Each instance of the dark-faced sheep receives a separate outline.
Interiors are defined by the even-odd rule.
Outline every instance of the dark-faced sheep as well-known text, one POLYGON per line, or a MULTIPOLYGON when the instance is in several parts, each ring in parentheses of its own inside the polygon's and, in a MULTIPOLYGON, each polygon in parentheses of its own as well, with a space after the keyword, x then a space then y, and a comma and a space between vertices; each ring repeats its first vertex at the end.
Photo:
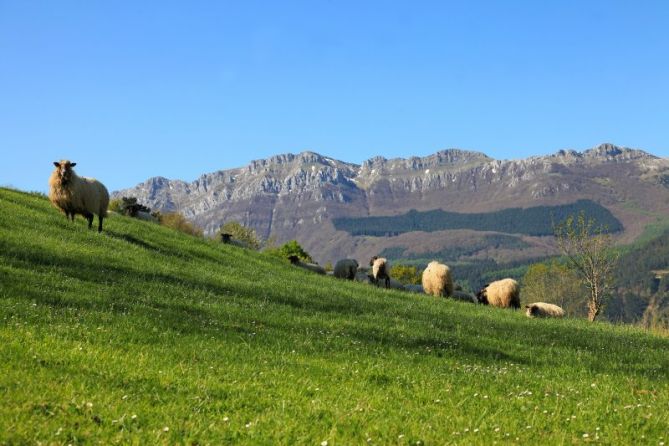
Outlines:
POLYGON ((375 255, 370 261, 370 266, 372 269, 370 276, 370 280, 374 285, 379 286, 380 279, 384 281, 385 288, 390 288, 390 279, 389 272, 390 266, 386 258, 381 258, 375 255))
POLYGON ((98 232, 102 232, 103 220, 106 216, 109 203, 109 193, 103 184, 93 178, 79 177, 72 168, 77 164, 66 160, 62 160, 54 163, 55 168, 49 179, 49 198, 52 204, 61 210, 68 219, 74 220, 75 215, 79 214, 84 216, 88 221, 88 228, 92 228, 94 214, 98 216, 98 232))
POLYGON ((318 274, 325 275, 326 273, 325 269, 319 265, 310 263, 302 262, 297 255, 292 255, 288 257, 288 259, 292 265, 296 266, 301 268, 318 274))
POLYGON ((427 266, 422 275, 422 285, 425 293, 435 296, 449 296, 453 294, 453 284, 449 267, 436 261, 432 261, 427 266))
POLYGON ((514 279, 507 278, 490 283, 482 288, 477 294, 477 298, 480 303, 497 307, 506 308, 512 308, 516 309, 520 308, 519 285, 514 279))
POLYGON ((350 280, 354 280, 356 275, 359 264, 355 259, 343 259, 336 262, 334 269, 334 276, 338 278, 350 280))
POLYGON ((526 310, 526 315, 531 318, 536 317, 548 317, 561 318, 565 316, 565 311, 560 307, 556 305, 548 303, 540 302, 535 302, 525 306, 526 310))

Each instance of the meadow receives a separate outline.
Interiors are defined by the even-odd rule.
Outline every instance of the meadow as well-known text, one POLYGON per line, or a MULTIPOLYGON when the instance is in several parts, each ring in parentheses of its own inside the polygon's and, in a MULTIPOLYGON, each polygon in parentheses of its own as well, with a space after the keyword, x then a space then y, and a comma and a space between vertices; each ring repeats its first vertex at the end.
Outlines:
POLYGON ((176 232, 165 227, 120 216, 110 216, 102 234, 89 230, 81 217, 71 224, 40 195, 0 188, 0 444, 298 444, 321 445, 567 444, 596 442, 606 444, 669 444, 669 340, 632 327, 575 320, 532 320, 517 312, 390 290, 313 275, 267 255, 176 232))

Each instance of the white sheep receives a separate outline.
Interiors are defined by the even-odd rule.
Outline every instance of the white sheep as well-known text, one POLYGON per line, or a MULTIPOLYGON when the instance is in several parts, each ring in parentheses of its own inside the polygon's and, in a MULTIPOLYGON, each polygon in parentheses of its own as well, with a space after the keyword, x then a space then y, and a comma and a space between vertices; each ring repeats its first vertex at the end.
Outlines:
POLYGON ((336 262, 334 269, 334 276, 338 278, 350 280, 354 280, 359 266, 358 262, 354 259, 343 259, 336 262))
POLYGON ((512 308, 516 309, 520 308, 519 286, 517 281, 510 278, 499 280, 486 285, 478 292, 476 297, 480 303, 497 307, 506 308, 512 307, 512 308))
POLYGON ((319 265, 311 263, 308 263, 300 261, 298 256, 292 255, 288 257, 292 265, 299 267, 304 269, 318 274, 325 275, 326 273, 325 269, 319 265))
POLYGON ((453 294, 453 283, 449 267, 436 261, 432 261, 427 266, 422 275, 422 285, 425 293, 435 296, 449 296, 453 294))
POLYGON ((88 221, 88 229, 92 226, 95 213, 98 217, 98 232, 102 232, 103 220, 107 213, 109 202, 109 194, 106 187, 100 182, 92 178, 80 177, 74 172, 73 167, 77 164, 66 160, 54 162, 55 169, 49 179, 49 198, 52 204, 61 210, 68 219, 74 220, 76 214, 83 215, 88 221))
POLYGON ((565 316, 565 311, 560 307, 554 304, 547 303, 541 302, 535 302, 525 306, 526 310, 526 315, 531 318, 534 317, 550 317, 561 318, 565 316))
POLYGON ((389 272, 390 266, 386 258, 382 258, 374 255, 370 261, 370 265, 372 269, 370 277, 370 281, 377 286, 379 286, 379 281, 384 279, 385 288, 390 288, 390 279, 389 272))

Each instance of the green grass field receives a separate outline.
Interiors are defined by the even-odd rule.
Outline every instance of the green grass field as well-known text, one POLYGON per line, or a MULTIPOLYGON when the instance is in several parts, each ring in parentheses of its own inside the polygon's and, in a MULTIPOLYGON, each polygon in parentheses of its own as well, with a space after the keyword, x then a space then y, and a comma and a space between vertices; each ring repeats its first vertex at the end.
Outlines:
POLYGON ((0 188, 0 444, 297 444, 324 445, 565 444, 597 442, 608 444, 669 444, 669 340, 632 328, 575 320, 529 320, 521 313, 374 288, 309 274, 264 255, 181 234, 157 225, 117 216, 110 217, 102 234, 87 230, 84 218, 71 224, 42 197, 0 188))

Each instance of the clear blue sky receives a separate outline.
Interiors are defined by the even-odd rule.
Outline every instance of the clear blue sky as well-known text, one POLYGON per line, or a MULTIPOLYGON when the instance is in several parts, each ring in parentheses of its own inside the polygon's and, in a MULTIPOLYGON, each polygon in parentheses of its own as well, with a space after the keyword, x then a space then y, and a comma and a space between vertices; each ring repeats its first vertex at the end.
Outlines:
POLYGON ((99 178, 112 190, 132 186, 154 175, 193 180, 201 173, 245 165, 251 160, 281 153, 309 150, 357 163, 376 155, 391 157, 429 154, 450 147, 478 150, 496 158, 509 159, 553 152, 562 148, 585 149, 604 142, 641 148, 660 156, 669 157, 669 1, 636 1, 358 1, 210 1, 58 1, 0 0, 0 146, 5 164, 0 171, 0 184, 44 192, 53 161, 64 157, 78 162, 78 173, 99 178))

